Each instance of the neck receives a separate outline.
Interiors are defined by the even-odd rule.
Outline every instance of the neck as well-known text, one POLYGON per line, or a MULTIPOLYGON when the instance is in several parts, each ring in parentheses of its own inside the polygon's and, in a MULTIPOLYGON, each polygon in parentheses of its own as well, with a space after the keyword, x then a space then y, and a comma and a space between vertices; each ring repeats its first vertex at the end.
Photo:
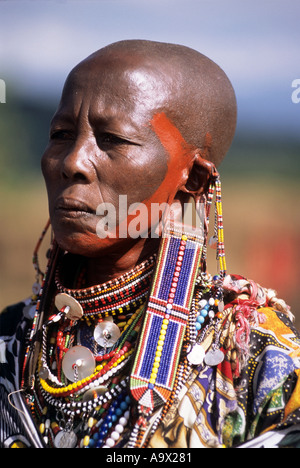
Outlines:
POLYGON ((89 287, 97 284, 101 284, 119 277, 120 276, 129 271, 152 255, 156 254, 158 250, 160 239, 149 239, 141 245, 139 244, 128 249, 128 245, 125 252, 121 251, 114 252, 95 258, 89 258, 87 261, 86 286, 89 287))

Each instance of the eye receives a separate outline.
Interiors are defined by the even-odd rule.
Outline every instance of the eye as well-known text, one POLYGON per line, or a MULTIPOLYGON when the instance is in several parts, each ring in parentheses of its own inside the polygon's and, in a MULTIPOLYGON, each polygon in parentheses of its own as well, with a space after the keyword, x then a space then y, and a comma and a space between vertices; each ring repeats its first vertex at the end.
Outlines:
POLYGON ((130 143, 126 140, 114 134, 108 133, 102 133, 98 138, 99 145, 100 143, 104 144, 117 145, 128 144, 130 143))
POLYGON ((73 138, 73 133, 67 130, 54 130, 50 132, 50 139, 53 140, 72 140, 73 138))

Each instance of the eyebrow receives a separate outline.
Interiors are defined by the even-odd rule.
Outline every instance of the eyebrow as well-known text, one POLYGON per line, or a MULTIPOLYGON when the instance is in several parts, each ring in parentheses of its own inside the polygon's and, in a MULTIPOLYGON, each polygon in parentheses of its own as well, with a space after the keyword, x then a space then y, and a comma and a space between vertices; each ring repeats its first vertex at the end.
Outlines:
POLYGON ((74 124, 74 118, 70 115, 66 113, 61 112, 57 112, 53 117, 50 123, 50 128, 56 125, 61 124, 59 125, 66 124, 74 124))
POLYGON ((137 127, 134 122, 130 119, 128 119, 128 115, 123 112, 120 116, 120 112, 113 113, 110 111, 104 110, 101 115, 93 116, 89 116, 89 121, 92 128, 102 127, 104 132, 115 134, 115 135, 128 140, 137 145, 141 144, 141 140, 145 140, 145 136, 140 131, 143 130, 143 126, 137 127))

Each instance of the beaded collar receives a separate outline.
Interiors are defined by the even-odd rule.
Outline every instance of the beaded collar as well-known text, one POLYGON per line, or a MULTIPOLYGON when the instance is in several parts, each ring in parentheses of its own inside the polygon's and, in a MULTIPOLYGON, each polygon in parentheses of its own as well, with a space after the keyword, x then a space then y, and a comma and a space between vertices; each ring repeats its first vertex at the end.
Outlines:
POLYGON ((76 281, 76 289, 72 289, 65 287, 62 283, 62 265, 56 269, 55 282, 58 292, 68 294, 79 302, 83 310, 85 318, 97 315, 102 316, 108 316, 119 315, 127 311, 128 312, 132 306, 143 303, 149 291, 156 256, 154 255, 121 276, 100 285, 96 285, 88 288, 82 288, 84 269, 82 269, 76 281))

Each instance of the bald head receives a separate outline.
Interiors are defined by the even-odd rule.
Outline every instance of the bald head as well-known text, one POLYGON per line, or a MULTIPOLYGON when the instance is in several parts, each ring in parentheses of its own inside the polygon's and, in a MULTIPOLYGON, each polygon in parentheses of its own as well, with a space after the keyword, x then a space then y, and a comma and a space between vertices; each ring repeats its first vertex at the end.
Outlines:
POLYGON ((236 98, 231 84, 225 73, 211 60, 202 54, 190 48, 180 45, 141 40, 127 40, 114 43, 103 48, 94 53, 74 68, 70 75, 93 69, 96 74, 99 63, 102 69, 106 61, 110 66, 114 63, 116 73, 124 73, 124 69, 129 71, 138 88, 144 92, 144 101, 151 99, 156 112, 164 112, 180 131, 186 142, 201 150, 202 156, 218 166, 228 151, 234 135, 236 123, 236 98))

